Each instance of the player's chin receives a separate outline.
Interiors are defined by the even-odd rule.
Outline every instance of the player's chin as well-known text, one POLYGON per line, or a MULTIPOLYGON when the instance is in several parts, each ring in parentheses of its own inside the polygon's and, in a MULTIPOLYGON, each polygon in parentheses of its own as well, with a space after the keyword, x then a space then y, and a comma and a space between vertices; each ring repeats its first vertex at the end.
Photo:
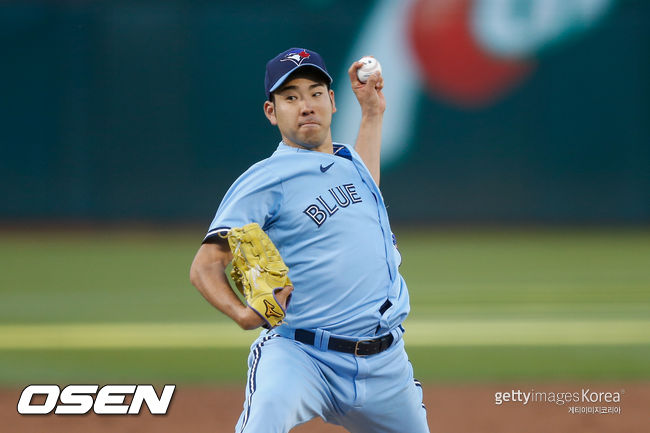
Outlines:
POLYGON ((323 135, 321 125, 311 126, 301 126, 298 132, 298 136, 302 142, 308 142, 315 142, 314 143, 322 141, 322 137, 323 135))

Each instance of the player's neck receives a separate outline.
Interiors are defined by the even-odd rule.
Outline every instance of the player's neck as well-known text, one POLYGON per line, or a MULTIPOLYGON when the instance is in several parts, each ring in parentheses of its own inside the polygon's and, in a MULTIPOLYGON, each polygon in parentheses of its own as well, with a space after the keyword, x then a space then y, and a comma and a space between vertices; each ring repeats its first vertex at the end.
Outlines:
POLYGON ((328 135, 327 139, 322 143, 320 145, 311 147, 309 146, 298 144, 290 140, 283 136, 282 141, 285 145, 302 149, 333 154, 333 143, 330 135, 328 135))

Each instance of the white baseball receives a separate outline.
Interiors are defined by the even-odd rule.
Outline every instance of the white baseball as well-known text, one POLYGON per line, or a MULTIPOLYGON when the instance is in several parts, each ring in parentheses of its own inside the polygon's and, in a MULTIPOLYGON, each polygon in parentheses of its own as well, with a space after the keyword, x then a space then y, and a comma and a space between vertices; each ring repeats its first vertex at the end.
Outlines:
POLYGON ((365 56, 358 60, 364 64, 357 71, 357 75, 360 82, 365 83, 372 74, 378 71, 381 75, 381 66, 378 61, 374 58, 369 56, 365 56))

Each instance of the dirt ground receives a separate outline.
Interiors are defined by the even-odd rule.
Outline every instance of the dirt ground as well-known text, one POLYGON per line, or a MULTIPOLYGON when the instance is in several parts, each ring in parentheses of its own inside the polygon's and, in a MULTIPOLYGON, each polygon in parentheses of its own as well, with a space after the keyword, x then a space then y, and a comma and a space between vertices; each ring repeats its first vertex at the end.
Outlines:
MULTIPOLYGON (((481 433, 638 433, 650 431, 650 383, 566 384, 557 383, 537 387, 529 384, 471 385, 460 386, 429 384, 425 386, 425 399, 431 432, 481 433), (520 390, 524 392, 533 390, 548 392, 582 392, 583 388, 598 392, 621 393, 621 403, 573 403, 561 405, 540 401, 524 404, 517 402, 506 402, 499 406, 495 404, 495 393, 520 390), (620 408, 620 414, 570 413, 570 407, 603 407, 620 408)), ((141 414, 136 416, 94 415, 73 416, 69 415, 18 415, 16 407, 21 390, 0 390, 0 432, 35 432, 67 433, 84 432, 191 432, 232 433, 243 403, 243 388, 201 388, 178 385, 167 415, 152 416, 144 406, 141 414)), ((328 425, 317 419, 293 429, 291 433, 341 433, 347 431, 340 427, 328 425)))

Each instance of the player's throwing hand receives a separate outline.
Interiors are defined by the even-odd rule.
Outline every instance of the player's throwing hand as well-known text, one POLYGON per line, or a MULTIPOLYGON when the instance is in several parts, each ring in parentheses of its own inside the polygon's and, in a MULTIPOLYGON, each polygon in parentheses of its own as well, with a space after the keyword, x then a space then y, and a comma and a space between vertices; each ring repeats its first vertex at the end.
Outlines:
POLYGON ((376 72, 370 75, 367 82, 363 83, 359 79, 357 71, 365 65, 360 61, 355 61, 348 70, 348 73, 353 91, 362 109, 362 114, 383 114, 386 108, 386 102, 382 90, 384 86, 384 82, 383 77, 380 72, 376 72))

